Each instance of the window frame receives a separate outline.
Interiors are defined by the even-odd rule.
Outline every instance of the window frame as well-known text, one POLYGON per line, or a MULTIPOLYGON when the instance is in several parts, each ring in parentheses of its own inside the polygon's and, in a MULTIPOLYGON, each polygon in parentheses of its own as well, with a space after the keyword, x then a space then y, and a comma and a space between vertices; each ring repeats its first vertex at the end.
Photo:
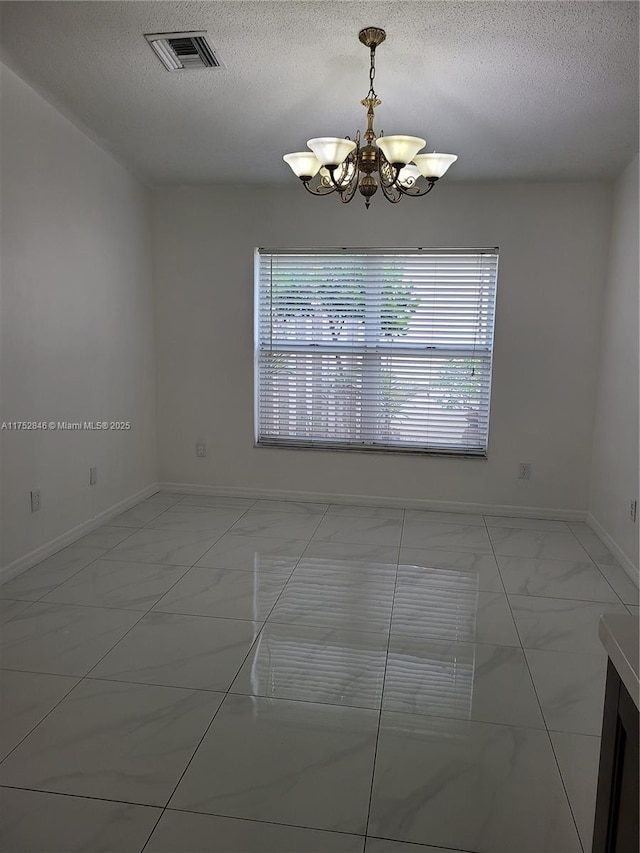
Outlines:
POLYGON ((254 253, 254 447, 261 448, 306 449, 345 452, 408 454, 465 459, 487 459, 489 444, 495 331, 499 251, 499 247, 465 248, 367 248, 272 248, 258 247, 254 253), (371 358, 382 359, 385 355, 402 356, 422 355, 426 359, 448 357, 486 357, 488 361, 486 401, 486 433, 482 450, 429 446, 377 444, 365 438, 351 441, 287 437, 273 438, 260 437, 260 370, 261 342, 260 338, 261 260, 262 256, 289 255, 317 256, 328 255, 390 255, 398 258, 404 255, 488 255, 495 256, 493 285, 491 326, 487 346, 475 345, 444 346, 413 343, 401 344, 396 337, 387 344, 378 340, 374 345, 367 344, 367 332, 360 347, 330 343, 305 342, 300 344, 272 338, 270 350, 288 354, 299 353, 361 355, 363 359, 371 358))

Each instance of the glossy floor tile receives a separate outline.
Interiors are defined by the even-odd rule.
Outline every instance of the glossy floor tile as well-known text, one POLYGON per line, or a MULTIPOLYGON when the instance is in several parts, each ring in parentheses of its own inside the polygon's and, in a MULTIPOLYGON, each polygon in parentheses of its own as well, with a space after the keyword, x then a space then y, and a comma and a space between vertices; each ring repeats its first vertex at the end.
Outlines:
POLYGON ((44 595, 104 554, 106 549, 98 547, 72 545, 63 549, 32 568, 0 584, 0 596, 4 598, 29 600, 36 601, 44 595))
POLYGON ((526 530, 559 531, 568 530, 568 526, 566 522, 562 521, 533 518, 512 517, 503 516, 483 516, 487 527, 493 527, 512 528, 526 530))
POLYGON ((638 606, 639 601, 639 594, 638 589, 621 566, 602 563, 597 563, 598 567, 604 577, 613 588, 621 600, 626 604, 638 606))
POLYGON ((328 508, 328 504, 324 503, 296 501, 277 500, 267 499, 257 499, 251 508, 254 510, 260 510, 279 511, 297 514, 310 515, 315 516, 324 514, 328 508))
POLYGON ((0 587, 0 852, 5 853, 285 853, 589 853, 607 657, 598 638, 598 620, 605 611, 638 614, 638 590, 610 552, 586 525, 547 520, 311 501, 159 492, 0 587))
POLYGON ((115 526, 140 528, 162 514, 168 509, 168 505, 164 502, 156 501, 145 501, 118 515, 111 520, 110 524, 115 526))
POLYGON ((207 617, 169 613, 151 612, 144 616, 138 623, 102 660, 90 673, 90 677, 132 682, 218 691, 226 691, 248 653, 262 624, 234 619, 218 619, 207 617))
POLYGON ((399 579, 423 578, 431 580, 434 585, 451 587, 472 588, 485 591, 505 592, 495 557, 490 554, 480 554, 467 551, 457 551, 404 548, 400 548, 399 579))
POLYGON ((243 510, 227 508, 219 508, 184 505, 180 503, 168 509, 164 513, 145 525, 147 529, 170 530, 180 531, 199 530, 217 532, 221 535, 244 514, 243 510))
POLYGON ((376 576, 383 580, 395 580, 397 572, 397 565, 395 561, 385 563, 371 561, 363 559, 346 559, 338 557, 323 557, 309 556, 309 552, 315 550, 310 547, 300 560, 295 571, 296 580, 305 576, 309 578, 322 578, 337 572, 347 575, 356 575, 356 582, 361 582, 357 579, 363 575, 368 576, 376 576))
POLYGON ((421 510, 413 510, 409 509, 405 511, 405 521, 410 522, 412 525, 416 522, 420 524, 431 523, 447 523, 463 525, 472 525, 484 527, 485 523, 483 516, 479 514, 421 510))
POLYGON ((328 570, 320 574, 309 573, 293 574, 269 617, 271 621, 297 625, 322 626, 369 631, 389 631, 395 577, 377 573, 333 571, 328 570))
POLYGON ((404 510, 399 508, 391 507, 358 505, 338 504, 331 504, 326 512, 327 516, 349 516, 364 517, 384 519, 393 519, 402 520, 404 515, 404 510))
POLYGON ((597 563, 617 565, 618 561, 590 527, 583 523, 570 523, 569 527, 579 541, 592 559, 597 563))
POLYGON ((384 689, 383 708, 391 711, 466 719, 545 729, 544 723, 523 651, 519 648, 481 644, 452 643, 393 635, 390 641, 384 689))
POLYGON ((252 507, 230 528, 230 532, 248 536, 260 536, 295 539, 308 541, 315 531, 323 517, 323 513, 310 513, 275 511, 271 510, 257 510, 252 507))
POLYGON ((169 507, 186 500, 191 496, 179 493, 159 491, 147 498, 141 503, 146 504, 156 503, 169 507))
POLYGON ((435 638, 463 642, 473 642, 512 646, 519 646, 520 643, 506 594, 480 591, 472 588, 448 587, 434 583, 427 578, 400 576, 400 571, 395 594, 391 632, 404 635, 435 638))
POLYGON ((426 522, 412 517, 405 521, 402 537, 402 545, 405 547, 431 549, 442 549, 454 551, 468 551, 491 554, 492 548, 486 528, 477 524, 444 523, 431 521, 426 522))
POLYGON ((30 606, 32 602, 27 600, 0 599, 0 626, 9 621, 30 606))
POLYGON ((361 632, 343 629, 288 625, 271 622, 266 625, 239 672, 231 688, 231 692, 277 698, 285 698, 340 705, 374 708, 380 707, 387 654, 387 638, 385 634, 361 632))
POLYGON ((131 535, 133 531, 127 527, 121 527, 104 525, 94 530, 77 541, 78 546, 99 548, 108 550, 131 535))
POLYGON ((591 851, 600 753, 600 738, 572 733, 558 732, 550 732, 553 747, 567 792, 571 808, 583 846, 585 851, 591 851))
POLYGON ((547 732, 532 729, 440 718, 421 717, 382 711, 369 828, 369 834, 403 841, 426 842, 434 846, 490 853, 512 853, 516 850, 526 853, 579 853, 581 848, 547 732))
POLYGON ((289 574, 270 572, 261 573, 243 572, 234 570, 199 568, 193 567, 183 577, 155 606, 155 610, 165 612, 255 621, 264 621, 270 613, 289 579, 289 574))
POLYGON ((365 853, 464 853, 464 851, 453 850, 452 848, 447 848, 427 846, 401 842, 391 840, 368 837, 366 841, 365 853))
POLYGON ((177 582, 187 571, 186 567, 179 567, 146 563, 111 561, 99 559, 44 596, 41 602, 54 602, 68 604, 76 604, 146 611, 161 598, 163 594, 177 582))
POLYGON ((0 759, 4 758, 79 682, 79 678, 20 671, 0 670, 0 759))
POLYGON ((170 807, 227 816, 269 821, 361 834, 365 832, 379 714, 375 710, 275 699, 228 695, 171 800, 170 807), (224 773, 211 774, 211 767, 225 767, 224 773))
POLYGON ((374 518, 332 515, 326 515, 319 524, 313 538, 320 541, 332 542, 394 546, 399 546, 402 530, 402 524, 401 520, 389 518, 374 518))
POLYGON ((248 509, 255 503, 254 499, 221 495, 217 496, 192 494, 194 495, 189 495, 183 496, 180 503, 186 506, 187 505, 226 508, 244 510, 248 509))
POLYGON ((162 812, 161 809, 101 800, 9 788, 0 788, 0 850, 9 853, 108 853, 139 853, 162 812))
POLYGON ((590 560, 576 561, 540 559, 536 558, 499 556, 497 560, 503 582, 507 593, 570 599, 619 603, 619 597, 600 571, 590 560))
POLYGON ((582 561, 586 560, 588 555, 580 543, 570 530, 552 531, 533 529, 525 530, 507 527, 487 527, 495 555, 532 557, 543 559, 569 560, 582 561))
POLYGON ((618 613, 623 614, 627 611, 621 603, 579 601, 566 599, 552 599, 532 596, 510 595, 509 600, 514 618, 523 647, 527 648, 579 653, 606 654, 598 636, 598 624, 601 615, 605 613, 618 613))
POLYGON ((84 679, 0 765, 0 784, 52 792, 74 794, 151 805, 165 805, 205 731, 218 709, 223 695, 211 692, 84 679))
POLYGON ((602 656, 565 653, 526 649, 525 652, 547 727, 551 730, 585 734, 597 736, 601 735, 607 658, 602 656))
POLYGON ((193 565, 205 552, 211 548, 220 537, 221 533, 212 533, 208 531, 180 531, 154 530, 146 528, 137 531, 131 536, 105 554, 105 559, 121 561, 127 561, 184 566, 188 567, 193 565))
POLYGON ((35 603, 2 627, 2 649, 1 664, 3 668, 64 675, 85 675, 141 617, 140 612, 50 603, 35 603))
POLYGON ((144 853, 177 853, 188 848, 188 853, 363 853, 364 837, 320 830, 313 830, 273 823, 167 810, 163 815, 146 848, 144 853))
POLYGON ((307 546, 304 540, 272 538, 258 536, 252 537, 236 534, 229 534, 221 537, 200 559, 196 565, 200 567, 216 568, 263 572, 292 572, 307 546))
POLYGON ((335 568, 340 569, 365 571, 370 567, 377 563, 397 565, 398 555, 398 548, 393 546, 359 543, 352 543, 332 542, 317 540, 312 540, 307 546, 304 552, 305 558, 314 558, 336 563, 335 568))

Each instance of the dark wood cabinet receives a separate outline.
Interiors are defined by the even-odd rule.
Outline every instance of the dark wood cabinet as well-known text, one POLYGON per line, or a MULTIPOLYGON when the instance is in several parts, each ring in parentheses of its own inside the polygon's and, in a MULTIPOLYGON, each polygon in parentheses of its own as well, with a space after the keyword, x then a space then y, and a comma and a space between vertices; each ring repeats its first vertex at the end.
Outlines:
POLYGON ((610 659, 608 663, 594 831, 592 853, 636 853, 640 850, 639 831, 639 716, 637 708, 610 659))

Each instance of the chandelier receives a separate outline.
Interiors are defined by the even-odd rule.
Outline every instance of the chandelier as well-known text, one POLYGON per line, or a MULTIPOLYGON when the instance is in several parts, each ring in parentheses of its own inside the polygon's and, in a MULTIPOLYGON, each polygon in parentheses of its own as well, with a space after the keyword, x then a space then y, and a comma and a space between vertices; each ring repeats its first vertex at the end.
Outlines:
POLYGON ((374 89, 376 48, 386 39, 385 30, 368 26, 360 31, 359 40, 370 49, 370 87, 366 97, 361 102, 367 109, 367 129, 364 134, 365 145, 361 143, 359 130, 354 141, 349 138, 325 137, 310 139, 307 144, 309 151, 286 154, 283 158, 302 182, 306 190, 314 196, 323 196, 337 192, 342 203, 348 203, 353 199, 357 189, 365 200, 365 205, 369 209, 371 197, 377 192, 379 186, 385 198, 392 203, 397 203, 405 196, 417 197, 427 195, 456 159, 456 155, 437 153, 418 153, 426 144, 425 140, 417 137, 398 135, 376 137, 373 125, 375 108, 381 104, 374 89), (319 172, 319 181, 315 187, 310 184, 319 172))

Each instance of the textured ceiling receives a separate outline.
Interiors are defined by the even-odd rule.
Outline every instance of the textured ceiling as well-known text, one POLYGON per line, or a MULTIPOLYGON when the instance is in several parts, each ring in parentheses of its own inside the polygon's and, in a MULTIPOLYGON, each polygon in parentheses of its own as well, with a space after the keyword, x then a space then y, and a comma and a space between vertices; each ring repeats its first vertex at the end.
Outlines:
POLYGON ((535 178, 542 179, 614 176, 637 152, 638 114, 638 4, 634 2, 385 2, 269 2, 1 2, 0 48, 4 62, 142 177, 154 184, 241 180, 294 181, 280 155, 305 148, 308 137, 352 135, 366 125, 360 101, 368 90, 368 51, 356 39, 360 27, 383 26, 388 40, 378 49, 376 89, 383 102, 377 111, 376 129, 426 137, 430 149, 456 153, 460 158, 450 172, 451 179, 535 178), (206 29, 227 68, 166 73, 143 38, 143 33, 206 29))

